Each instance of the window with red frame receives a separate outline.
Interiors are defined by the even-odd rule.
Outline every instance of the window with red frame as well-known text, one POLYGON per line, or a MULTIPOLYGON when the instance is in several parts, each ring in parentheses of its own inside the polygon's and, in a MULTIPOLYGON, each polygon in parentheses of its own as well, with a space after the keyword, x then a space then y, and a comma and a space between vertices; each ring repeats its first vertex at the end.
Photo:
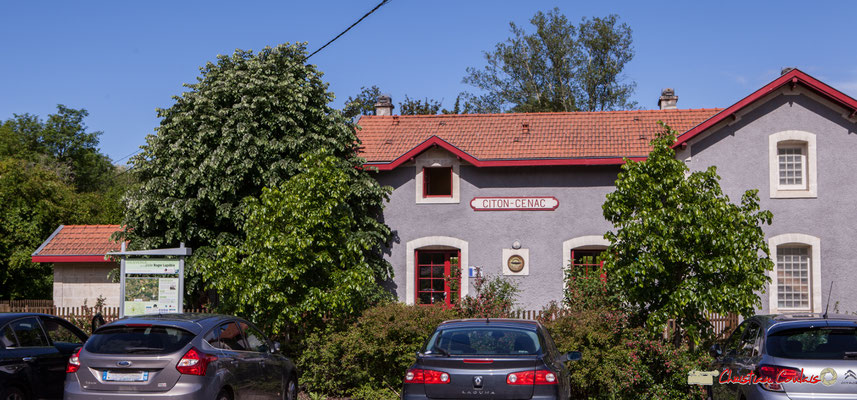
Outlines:
POLYGON ((456 250, 417 250, 415 257, 417 261, 416 303, 426 305, 441 304, 451 307, 453 296, 459 296, 459 290, 452 291, 451 279, 452 273, 459 268, 459 258, 460 252, 456 250))
POLYGON ((423 197, 452 197, 452 167, 432 167, 423 169, 423 197))
POLYGON ((606 277, 603 271, 603 261, 596 261, 606 249, 573 249, 571 252, 571 268, 585 268, 587 275, 591 272, 597 271, 603 281, 606 277))

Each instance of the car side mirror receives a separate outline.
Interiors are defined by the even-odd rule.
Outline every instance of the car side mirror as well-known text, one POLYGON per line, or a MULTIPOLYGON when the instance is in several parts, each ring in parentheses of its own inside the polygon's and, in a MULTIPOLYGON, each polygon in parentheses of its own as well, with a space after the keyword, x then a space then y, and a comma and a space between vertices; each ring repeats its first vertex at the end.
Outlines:
POLYGON ((275 341, 273 343, 273 348, 271 349, 271 353, 279 353, 281 349, 281 345, 279 342, 275 341))
POLYGON ((723 351, 720 345, 715 343, 715 344, 711 346, 709 350, 709 354, 714 358, 717 358, 723 355, 723 351))
POLYGON ((581 360, 582 356, 582 353, 578 351, 573 351, 567 353, 563 355, 561 359, 565 362, 570 361, 577 361, 581 360))

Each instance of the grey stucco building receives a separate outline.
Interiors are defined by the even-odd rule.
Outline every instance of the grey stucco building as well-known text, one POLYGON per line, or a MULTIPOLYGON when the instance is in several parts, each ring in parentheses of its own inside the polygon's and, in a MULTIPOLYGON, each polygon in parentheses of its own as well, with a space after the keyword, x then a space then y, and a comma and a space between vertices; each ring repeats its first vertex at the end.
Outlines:
POLYGON ((675 146, 677 154, 694 171, 717 165, 724 191, 736 202, 745 189, 759 189, 762 207, 774 212, 774 224, 765 228, 775 266, 771 284, 762 296, 762 312, 822 312, 830 283, 835 282, 832 299, 840 312, 857 311, 857 295, 849 289, 857 283, 854 264, 857 248, 853 243, 857 228, 857 178, 846 162, 857 153, 857 101, 794 68, 727 109, 676 109, 677 98, 672 90, 663 91, 658 110, 636 111, 470 115, 394 116, 389 100, 378 102, 376 116, 363 116, 358 124, 366 164, 377 169, 377 181, 394 189, 382 218, 394 230, 394 241, 385 254, 396 274, 391 285, 401 301, 408 303, 438 303, 473 290, 468 278, 477 266, 486 274, 502 274, 517 282, 521 291, 518 307, 533 310, 562 297, 563 269, 582 256, 593 255, 607 247, 602 235, 612 227, 603 219, 601 205, 612 188, 623 159, 645 160, 649 141, 662 129, 657 122, 662 121, 681 133, 675 146), (444 278, 460 268, 462 283, 460 293, 451 292, 444 278))

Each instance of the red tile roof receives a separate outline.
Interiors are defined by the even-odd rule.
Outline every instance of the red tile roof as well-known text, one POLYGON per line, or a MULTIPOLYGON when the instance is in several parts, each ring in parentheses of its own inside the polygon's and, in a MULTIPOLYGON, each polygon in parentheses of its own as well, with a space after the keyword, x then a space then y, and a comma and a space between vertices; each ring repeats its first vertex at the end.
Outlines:
POLYGON ((121 229, 121 225, 61 225, 32 255, 32 262, 108 262, 104 257, 107 252, 120 250, 121 244, 110 239, 112 234, 121 229))
POLYGON ((598 159, 616 159, 620 163, 622 157, 645 157, 649 151, 649 142, 663 129, 656 123, 661 120, 680 133, 685 132, 718 113, 722 109, 690 109, 686 110, 650 110, 591 112, 477 114, 414 116, 363 116, 359 121, 358 136, 362 142, 361 156, 366 159, 368 165, 381 166, 402 163, 396 160, 407 154, 409 159, 416 148, 430 140, 440 144, 445 143, 475 160, 487 162, 505 160, 598 159))

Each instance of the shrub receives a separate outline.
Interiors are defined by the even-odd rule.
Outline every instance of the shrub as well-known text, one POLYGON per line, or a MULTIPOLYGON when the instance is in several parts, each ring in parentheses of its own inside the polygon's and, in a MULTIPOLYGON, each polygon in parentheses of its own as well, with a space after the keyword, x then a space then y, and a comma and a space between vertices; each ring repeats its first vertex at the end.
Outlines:
POLYGON ((609 291, 604 279, 594 271, 569 269, 567 277, 567 285, 562 307, 554 302, 543 310, 542 322, 550 332, 560 352, 582 351, 582 359, 569 365, 571 372, 572 397, 583 399, 681 399, 704 398, 701 387, 687 385, 687 373, 693 369, 706 369, 710 361, 708 355, 701 352, 692 352, 686 347, 677 347, 661 339, 650 336, 645 329, 632 323, 631 314, 624 310, 616 295, 609 291))
MULTIPOLYGON (((519 291, 518 287, 512 282, 499 275, 490 275, 487 277, 483 277, 480 271, 472 281, 475 291, 474 297, 469 295, 455 302, 454 307, 463 318, 498 318, 510 316, 511 312, 519 291)), ((457 276, 453 276, 452 283, 458 283, 457 276)), ((453 284, 453 289, 458 289, 453 284)))
POLYGON ((353 396, 357 398, 385 398, 398 396, 405 372, 415 359, 415 354, 424 344, 428 337, 442 321, 455 318, 459 315, 453 310, 430 306, 410 306, 399 303, 387 303, 369 309, 353 324, 343 331, 329 331, 314 333, 307 338, 305 350, 298 360, 298 365, 302 373, 302 380, 308 391, 324 393, 330 396, 353 396))

